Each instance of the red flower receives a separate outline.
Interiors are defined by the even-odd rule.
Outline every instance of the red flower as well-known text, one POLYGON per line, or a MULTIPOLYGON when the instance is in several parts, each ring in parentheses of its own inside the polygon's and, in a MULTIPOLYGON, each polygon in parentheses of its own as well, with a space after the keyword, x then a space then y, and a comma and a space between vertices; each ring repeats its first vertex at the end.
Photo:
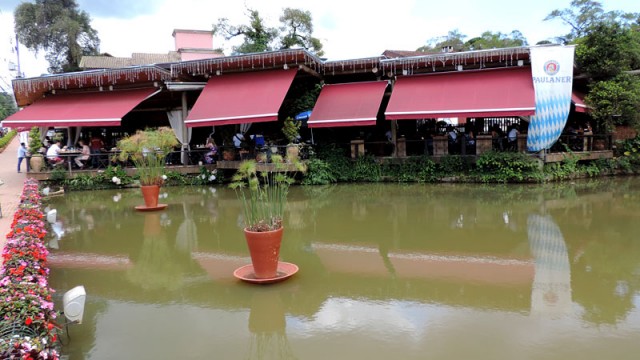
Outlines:
POLYGON ((33 320, 29 317, 25 320, 25 324, 28 326, 31 325, 32 321, 33 320))

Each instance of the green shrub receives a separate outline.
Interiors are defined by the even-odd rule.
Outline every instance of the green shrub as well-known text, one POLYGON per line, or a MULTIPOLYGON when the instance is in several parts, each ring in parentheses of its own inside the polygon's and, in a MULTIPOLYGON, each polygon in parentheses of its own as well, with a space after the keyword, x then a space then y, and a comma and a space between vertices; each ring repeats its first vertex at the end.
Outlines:
POLYGON ((325 185, 333 183, 337 181, 336 177, 332 174, 331 168, 328 162, 317 158, 313 158, 307 161, 307 171, 302 180, 302 185, 325 185))
POLYGON ((12 139, 16 136, 17 132, 16 130, 11 130, 2 137, 0 139, 0 149, 2 149, 6 147, 12 139))
POLYGON ((476 165, 476 170, 478 178, 484 182, 521 182, 535 180, 542 180, 542 175, 539 170, 537 160, 524 153, 516 152, 491 152, 484 153, 477 158, 476 165))
POLYGON ((436 171, 436 164, 430 159, 426 157, 422 157, 418 158, 409 158, 400 163, 387 163, 382 166, 382 176, 392 181, 403 182, 431 182, 437 180, 436 171))

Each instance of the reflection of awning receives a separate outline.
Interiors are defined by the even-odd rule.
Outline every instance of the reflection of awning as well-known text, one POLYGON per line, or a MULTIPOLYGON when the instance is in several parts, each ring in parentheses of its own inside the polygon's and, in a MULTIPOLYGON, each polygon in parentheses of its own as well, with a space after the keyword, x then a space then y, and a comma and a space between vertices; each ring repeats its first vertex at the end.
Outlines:
POLYGON ((188 127, 195 127, 274 121, 278 120, 278 111, 292 83, 297 71, 296 69, 226 74, 215 76, 210 79, 195 103, 185 122, 188 127))
POLYGON ((447 73, 399 77, 395 84, 385 115, 388 120, 457 117, 494 117, 535 115, 535 97, 531 72, 529 68, 519 67, 506 69, 447 73))
POLYGON ((575 107, 575 111, 583 113, 588 111, 588 106, 585 104, 584 99, 584 94, 580 93, 576 91, 572 91, 572 102, 574 103, 575 107))
POLYGON ((160 90, 153 88, 144 89, 92 92, 58 95, 52 95, 38 101, 9 117, 3 121, 3 126, 10 127, 57 126, 67 127, 72 126, 119 126, 123 117, 140 103, 146 99, 156 94, 160 90))
POLYGON ((308 122, 309 127, 323 127, 354 126, 375 125, 378 111, 387 85, 386 81, 354 83, 324 85, 308 122))

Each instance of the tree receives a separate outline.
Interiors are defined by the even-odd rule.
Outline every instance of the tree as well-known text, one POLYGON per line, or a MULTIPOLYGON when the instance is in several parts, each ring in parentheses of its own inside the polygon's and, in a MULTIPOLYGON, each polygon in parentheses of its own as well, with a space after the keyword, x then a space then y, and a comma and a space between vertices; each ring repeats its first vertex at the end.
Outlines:
POLYGON ((622 25, 629 26, 640 19, 638 13, 626 13, 619 11, 604 12, 601 2, 590 0, 572 0, 569 8, 553 10, 544 20, 552 20, 559 19, 572 29, 569 33, 561 37, 566 43, 571 42, 586 35, 594 26, 603 22, 616 22, 622 25))
POLYGON ((298 46, 316 54, 318 57, 324 54, 322 50, 323 45, 319 39, 312 36, 313 30, 312 17, 310 12, 298 9, 289 8, 285 8, 279 19, 281 23, 280 32, 281 30, 280 49, 287 49, 298 46))
POLYGON ((577 43, 576 52, 576 62, 580 70, 588 74, 591 79, 595 81, 614 78, 623 72, 640 68, 640 33, 632 28, 625 27, 618 23, 607 21, 592 25, 588 33, 583 37, 574 41, 577 43))
POLYGON ((595 82, 591 84, 589 93, 586 95, 585 100, 592 108, 591 116, 597 121, 597 127, 611 131, 615 125, 631 124, 635 126, 639 123, 640 117, 640 81, 634 76, 626 73, 622 73, 610 79, 595 82))
POLYGON ((6 118, 16 112, 17 110, 16 106, 11 95, 7 93, 1 91, 0 96, 0 120, 2 120, 6 118))
POLYGON ((468 36, 461 34, 457 29, 449 32, 446 36, 433 38, 428 41, 426 45, 419 48, 416 50, 428 53, 436 52, 440 52, 444 49, 447 51, 465 51, 511 47, 526 46, 528 43, 520 31, 514 30, 508 34, 497 32, 485 31, 479 37, 475 37, 465 42, 464 39, 468 36))
POLYGON ((450 31, 446 36, 432 38, 427 41, 427 44, 418 48, 417 51, 428 53, 441 52, 444 48, 449 49, 449 48, 453 51, 463 51, 464 47, 464 40, 467 36, 460 33, 458 29, 450 31))
POLYGON ((253 9, 247 9, 250 21, 248 25, 230 25, 227 18, 219 18, 217 23, 213 28, 214 34, 221 34, 227 41, 241 35, 243 38, 243 43, 233 47, 233 54, 255 53, 273 50, 273 41, 277 38, 278 30, 274 28, 266 26, 258 11, 253 9))
POLYGON ((223 36, 226 41, 239 36, 243 37, 243 42, 239 45, 233 47, 232 54, 252 53, 297 47, 301 47, 319 56, 323 54, 320 40, 312 36, 313 30, 312 17, 310 12, 298 9, 285 8, 279 19, 281 23, 280 28, 271 27, 267 26, 257 10, 247 9, 249 20, 249 25, 231 25, 227 18, 220 18, 213 28, 214 33, 223 36))
POLYGON ((507 34, 500 32, 496 32, 486 31, 482 33, 480 37, 472 38, 463 44, 463 48, 465 51, 476 50, 500 48, 515 47, 525 46, 529 44, 521 32, 517 30, 513 30, 511 33, 507 34))
POLYGON ((99 39, 96 30, 91 27, 89 14, 80 10, 75 0, 36 0, 35 3, 25 2, 19 5, 14 12, 15 24, 15 30, 20 42, 30 49, 36 52, 40 50, 45 51, 45 57, 50 66, 48 71, 55 73, 74 71, 79 70, 79 63, 82 56, 87 55, 97 55, 99 51, 99 39))

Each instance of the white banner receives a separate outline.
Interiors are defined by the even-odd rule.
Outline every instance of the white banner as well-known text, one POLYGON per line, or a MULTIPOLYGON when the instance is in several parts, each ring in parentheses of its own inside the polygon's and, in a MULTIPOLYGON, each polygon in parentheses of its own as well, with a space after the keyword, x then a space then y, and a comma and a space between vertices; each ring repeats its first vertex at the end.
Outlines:
POLYGON ((531 66, 535 96, 536 114, 531 117, 527 137, 527 147, 529 151, 535 152, 550 148, 560 136, 567 121, 571 105, 571 100, 573 76, 574 46, 542 46, 531 48, 531 66))

